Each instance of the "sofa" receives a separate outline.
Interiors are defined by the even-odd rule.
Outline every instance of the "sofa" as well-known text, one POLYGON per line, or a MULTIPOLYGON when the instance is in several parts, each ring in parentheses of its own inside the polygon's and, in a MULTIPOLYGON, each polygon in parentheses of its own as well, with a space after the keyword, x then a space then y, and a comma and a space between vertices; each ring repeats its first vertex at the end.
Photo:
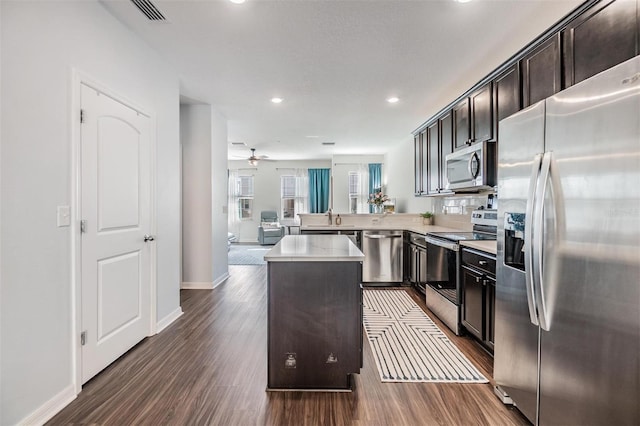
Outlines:
POLYGON ((260 245, 272 245, 278 243, 285 234, 284 226, 280 225, 276 211, 262 211, 260 214, 260 224, 258 228, 258 241, 260 245))

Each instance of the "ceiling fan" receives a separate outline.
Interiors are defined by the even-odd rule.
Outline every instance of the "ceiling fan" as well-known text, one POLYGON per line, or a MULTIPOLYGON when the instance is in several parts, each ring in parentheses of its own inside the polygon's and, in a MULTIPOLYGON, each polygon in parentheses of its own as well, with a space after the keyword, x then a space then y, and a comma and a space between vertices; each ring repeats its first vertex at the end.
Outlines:
POLYGON ((256 156, 255 153, 256 148, 251 148, 251 155, 247 160, 249 164, 253 166, 257 166, 257 165, 260 160, 264 160, 268 158, 268 156, 264 155, 256 156))

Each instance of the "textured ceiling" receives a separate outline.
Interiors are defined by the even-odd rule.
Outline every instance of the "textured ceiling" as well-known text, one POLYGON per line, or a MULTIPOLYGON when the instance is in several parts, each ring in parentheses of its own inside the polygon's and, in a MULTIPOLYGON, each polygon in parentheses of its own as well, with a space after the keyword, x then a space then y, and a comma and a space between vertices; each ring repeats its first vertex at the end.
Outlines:
POLYGON ((333 154, 383 154, 392 146, 409 137, 410 132, 580 4, 579 0, 479 0, 463 4, 448 0, 420 1, 375 1, 249 0, 240 6, 225 0, 153 0, 170 22, 151 23, 128 1, 104 0, 104 6, 175 66, 181 77, 181 96, 210 104, 228 118, 229 142, 244 142, 248 147, 237 149, 229 145, 229 158, 248 157, 250 146, 273 159, 329 158, 333 154), (279 106, 269 102, 274 95, 285 99, 279 106), (385 100, 391 96, 400 97, 398 104, 388 104, 385 100), (323 147, 320 142, 336 142, 335 146, 323 147))

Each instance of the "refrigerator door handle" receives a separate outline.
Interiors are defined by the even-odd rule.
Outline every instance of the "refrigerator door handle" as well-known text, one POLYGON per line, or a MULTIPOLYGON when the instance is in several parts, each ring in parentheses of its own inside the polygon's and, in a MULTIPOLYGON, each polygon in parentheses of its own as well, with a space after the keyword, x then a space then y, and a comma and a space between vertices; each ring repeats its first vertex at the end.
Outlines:
MULTIPOLYGON (((545 152, 542 161, 541 168, 536 190, 536 201, 533 218, 534 225, 533 230, 533 239, 536 243, 532 251, 534 292, 536 303, 540 327, 544 330, 549 331, 549 324, 545 299, 543 281, 543 253, 544 247, 543 240, 545 235, 544 230, 544 204, 547 194, 547 188, 549 183, 552 157, 552 152, 545 152)), ((553 208, 556 206, 556 201, 552 198, 553 208)), ((554 193, 552 189, 551 193, 552 197, 554 193)))
POLYGON ((536 304, 533 279, 534 280, 533 268, 534 260, 532 255, 533 251, 533 224, 534 208, 536 204, 536 191, 539 178, 540 169, 542 162, 543 154, 538 154, 534 157, 529 184, 525 215, 524 238, 525 264, 525 283, 528 307, 531 323, 535 325, 539 325, 536 304))

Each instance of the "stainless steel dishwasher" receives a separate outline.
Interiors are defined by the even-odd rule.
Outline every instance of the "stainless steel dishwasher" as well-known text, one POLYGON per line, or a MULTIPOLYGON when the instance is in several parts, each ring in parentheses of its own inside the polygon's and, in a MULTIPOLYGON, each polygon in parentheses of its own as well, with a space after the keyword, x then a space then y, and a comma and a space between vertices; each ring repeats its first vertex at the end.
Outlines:
POLYGON ((403 280, 403 231, 377 230, 373 231, 372 230, 363 231, 362 240, 362 250, 365 256, 363 264, 363 282, 368 283, 401 283, 403 280))

